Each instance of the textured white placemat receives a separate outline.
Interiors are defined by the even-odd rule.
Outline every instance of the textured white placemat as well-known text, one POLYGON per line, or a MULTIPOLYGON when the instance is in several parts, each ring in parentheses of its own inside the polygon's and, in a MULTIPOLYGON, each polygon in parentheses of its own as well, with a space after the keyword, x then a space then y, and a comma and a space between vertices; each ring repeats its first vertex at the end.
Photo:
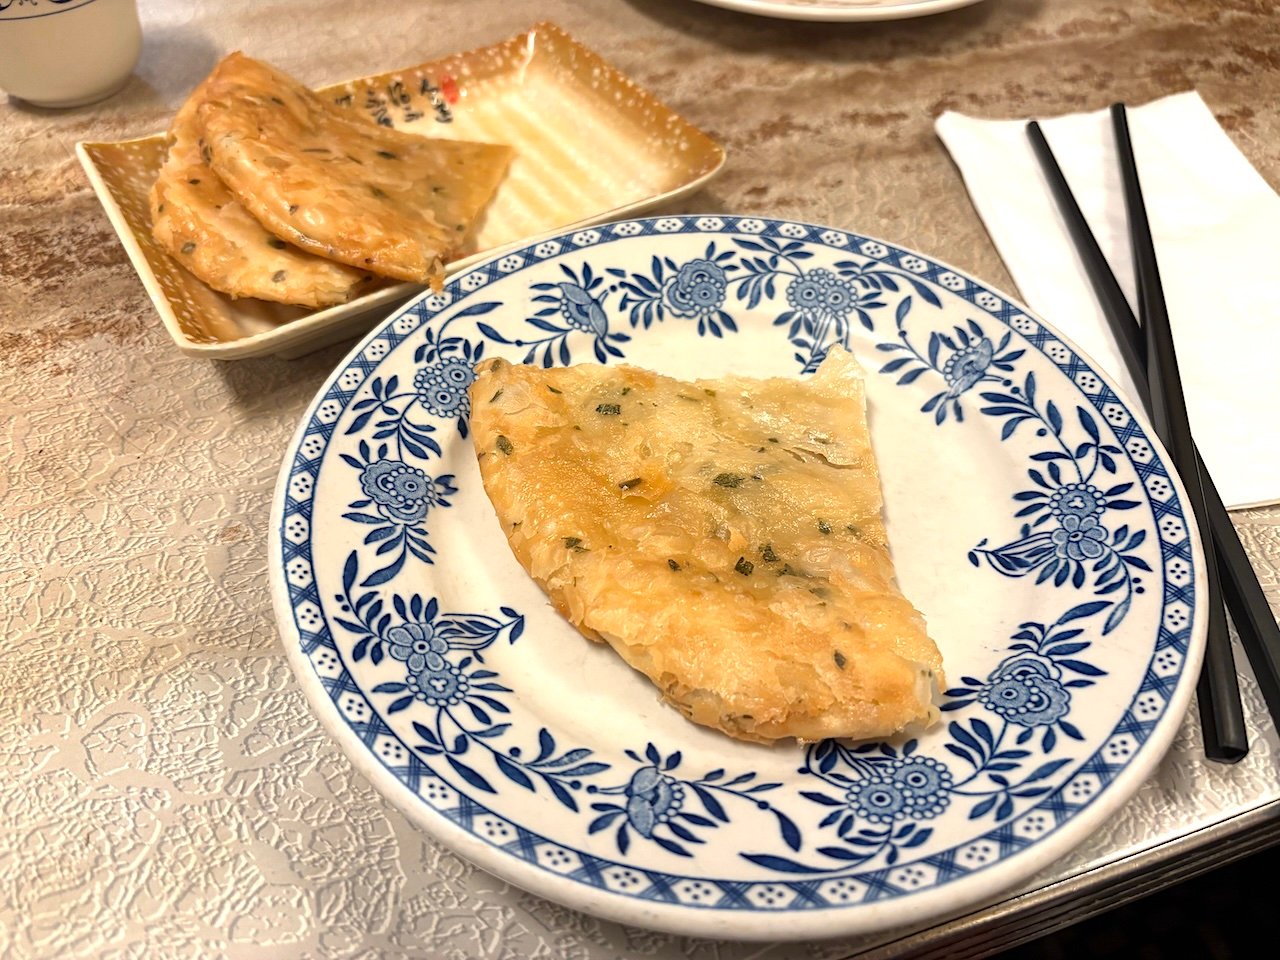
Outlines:
MULTIPOLYGON (((1280 357, 1280 232, 1280 199, 1233 144, 1197 92, 1187 92, 1128 109, 1130 127, 1169 310, 1192 428, 1205 462, 1226 504, 1232 508, 1280 501, 1280 444, 1276 443, 1275 415, 1280 406, 1280 380, 1274 369, 1280 357)), ((938 118, 935 129, 958 164, 973 202, 1027 305, 1070 337, 1126 388, 1132 386, 1026 137, 1025 120, 980 120, 949 111, 938 118)), ((1132 305, 1135 288, 1123 196, 1107 110, 1039 121, 1080 206, 1132 305)))

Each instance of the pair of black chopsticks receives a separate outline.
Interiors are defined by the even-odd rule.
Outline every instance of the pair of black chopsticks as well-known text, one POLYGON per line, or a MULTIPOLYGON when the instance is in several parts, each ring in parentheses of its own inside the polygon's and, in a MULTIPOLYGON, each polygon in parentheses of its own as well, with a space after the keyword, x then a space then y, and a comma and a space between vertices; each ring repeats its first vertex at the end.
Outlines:
POLYGON ((1215 486, 1201 462, 1190 431, 1172 335, 1123 103, 1110 108, 1122 177, 1137 284, 1141 327, 1079 208, 1037 122, 1027 125, 1029 138, 1140 397, 1187 490, 1187 499, 1204 535, 1209 611, 1208 636, 1204 664, 1197 688, 1206 757, 1231 764, 1246 756, 1249 746, 1226 618, 1228 608, 1273 720, 1280 726, 1280 631, 1256 575, 1215 486))

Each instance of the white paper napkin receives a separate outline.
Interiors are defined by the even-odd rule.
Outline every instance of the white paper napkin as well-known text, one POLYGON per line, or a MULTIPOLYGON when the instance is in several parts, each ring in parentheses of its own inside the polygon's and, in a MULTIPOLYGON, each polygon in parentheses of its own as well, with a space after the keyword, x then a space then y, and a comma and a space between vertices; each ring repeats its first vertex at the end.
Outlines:
MULTIPOLYGON (((1204 461, 1226 505, 1232 508, 1280 501, 1280 271, 1280 199, 1233 144, 1197 92, 1187 92, 1128 109, 1129 123, 1173 332, 1191 426, 1204 461)), ((981 120, 948 111, 936 120, 936 130, 960 169, 972 199, 1027 306, 1069 337, 1132 395, 1132 385, 1026 137, 1024 120, 981 120)), ((1108 111, 1039 120, 1067 181, 1136 313, 1135 286, 1123 197, 1108 111)))

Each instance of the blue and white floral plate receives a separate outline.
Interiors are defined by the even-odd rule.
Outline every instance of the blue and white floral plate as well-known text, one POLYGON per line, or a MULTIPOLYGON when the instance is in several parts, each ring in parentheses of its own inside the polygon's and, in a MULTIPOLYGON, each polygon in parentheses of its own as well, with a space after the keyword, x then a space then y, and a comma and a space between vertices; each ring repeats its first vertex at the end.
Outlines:
POLYGON ((392 315, 338 367, 305 415, 285 459, 274 506, 271 582, 283 640, 313 707, 360 769, 426 831, 467 858, 522 887, 597 915, 683 934, 778 940, 860 933, 955 913, 1017 884, 1084 839, 1138 787, 1168 747, 1189 703, 1204 645, 1202 554, 1178 482, 1146 423, 1070 343, 1002 295, 934 259, 866 237, 808 224, 723 216, 633 220, 586 229, 490 260, 392 315), (498 355, 545 365, 630 362, 678 376, 805 375, 839 341, 865 365, 890 538, 904 590, 925 613, 948 668, 943 723, 916 739, 892 744, 752 746, 692 725, 660 702, 651 683, 565 623, 513 558, 482 488, 467 431, 467 387, 478 359, 498 355))

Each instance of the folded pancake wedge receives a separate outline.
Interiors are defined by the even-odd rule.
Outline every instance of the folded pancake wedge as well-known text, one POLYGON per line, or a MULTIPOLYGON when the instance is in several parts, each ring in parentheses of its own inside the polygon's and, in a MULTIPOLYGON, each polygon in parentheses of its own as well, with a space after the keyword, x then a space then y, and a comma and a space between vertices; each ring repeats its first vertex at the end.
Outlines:
POLYGON ((634 367, 585 365, 550 370, 486 359, 471 389, 472 432, 483 483, 516 558, 547 593, 557 609, 588 638, 603 640, 656 684, 666 699, 692 720, 745 740, 879 738, 928 725, 939 715, 932 699, 942 687, 941 657, 919 614, 898 588, 881 518, 882 496, 866 418, 862 370, 848 353, 836 347, 810 379, 725 377, 686 383, 634 367))
POLYGON ((211 287, 234 297, 250 297, 314 308, 346 303, 371 279, 369 273, 304 252, 266 231, 236 199, 202 158, 194 122, 196 110, 204 100, 207 82, 196 89, 176 115, 168 132, 169 152, 150 194, 153 237, 188 270, 211 287))
POLYGON ((513 153, 508 146, 433 139, 411 135, 361 119, 321 97, 271 66, 236 53, 223 59, 208 78, 205 98, 195 116, 211 167, 248 211, 273 234, 308 251, 382 275, 415 282, 439 282, 444 264, 460 246, 501 180, 513 153))

